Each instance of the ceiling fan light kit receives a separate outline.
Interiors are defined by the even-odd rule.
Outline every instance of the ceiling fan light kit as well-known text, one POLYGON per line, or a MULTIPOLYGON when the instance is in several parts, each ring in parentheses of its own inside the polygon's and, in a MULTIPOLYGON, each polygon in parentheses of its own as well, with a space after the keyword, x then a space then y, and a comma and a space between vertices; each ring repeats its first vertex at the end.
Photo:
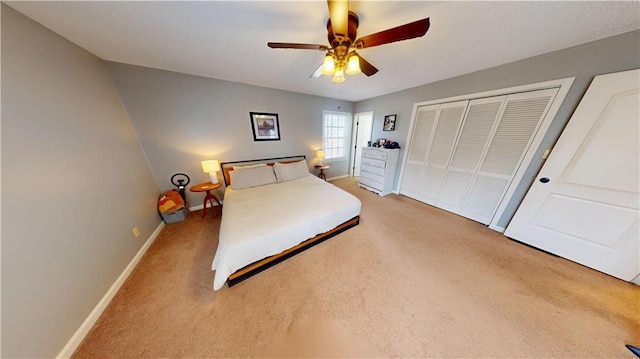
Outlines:
POLYGON ((377 73, 378 69, 356 53, 357 50, 424 36, 429 28, 429 18, 423 19, 356 39, 359 22, 358 16, 354 12, 348 11, 348 0, 336 1, 328 0, 329 18, 327 23, 328 39, 330 46, 313 44, 267 42, 270 48, 286 49, 308 49, 326 51, 323 63, 310 77, 318 77, 322 75, 333 76, 332 81, 340 83, 345 81, 344 74, 355 75, 362 72, 368 77, 377 73))
POLYGON ((333 76, 332 81, 340 83, 345 81, 344 74, 355 75, 361 73, 359 58, 354 52, 348 59, 346 62, 343 60, 336 60, 332 54, 326 54, 321 70, 321 74, 329 76, 333 76))

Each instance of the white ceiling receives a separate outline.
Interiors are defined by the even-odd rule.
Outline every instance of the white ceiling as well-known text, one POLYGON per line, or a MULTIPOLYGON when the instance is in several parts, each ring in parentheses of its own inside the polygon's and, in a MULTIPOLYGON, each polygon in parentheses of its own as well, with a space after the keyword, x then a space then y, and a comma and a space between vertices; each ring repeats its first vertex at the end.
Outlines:
POLYGON ((431 28, 424 37, 362 50, 361 55, 381 71, 369 78, 362 74, 347 77, 346 83, 334 84, 328 76, 314 79, 308 77, 321 63, 324 54, 320 51, 271 49, 266 46, 267 41, 326 44, 327 3, 323 1, 294 1, 136 2, 97 1, 93 2, 6 2, 10 6, 101 58, 107 60, 328 97, 357 101, 488 68, 634 30, 640 28, 640 1, 615 2, 608 1, 588 2, 567 1, 547 2, 464 2, 352 1, 349 6, 360 18, 359 37, 430 16, 431 28))

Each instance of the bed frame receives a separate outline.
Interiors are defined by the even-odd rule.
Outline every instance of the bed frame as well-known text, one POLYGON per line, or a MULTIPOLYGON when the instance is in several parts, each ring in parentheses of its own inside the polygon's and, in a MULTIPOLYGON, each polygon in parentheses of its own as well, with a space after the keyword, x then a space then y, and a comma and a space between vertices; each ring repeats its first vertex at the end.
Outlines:
MULTIPOLYGON (((260 272, 326 240, 347 230, 359 224, 360 217, 357 216, 324 233, 320 234, 282 252, 255 262, 248 265, 231 274, 227 280, 228 287, 231 287, 247 279, 260 272)), ((264 163, 271 166, 276 162, 285 163, 290 163, 306 159, 306 155, 294 156, 265 159, 228 162, 221 163, 225 185, 230 186, 230 173, 233 169, 234 165, 240 166, 264 163)))

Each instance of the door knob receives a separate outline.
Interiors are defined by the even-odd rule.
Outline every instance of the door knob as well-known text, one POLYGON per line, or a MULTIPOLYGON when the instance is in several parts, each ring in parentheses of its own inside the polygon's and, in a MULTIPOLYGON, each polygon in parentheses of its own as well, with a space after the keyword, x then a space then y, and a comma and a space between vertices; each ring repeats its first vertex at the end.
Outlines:
POLYGON ((546 177, 541 177, 539 181, 542 183, 547 183, 551 180, 550 179, 546 177))

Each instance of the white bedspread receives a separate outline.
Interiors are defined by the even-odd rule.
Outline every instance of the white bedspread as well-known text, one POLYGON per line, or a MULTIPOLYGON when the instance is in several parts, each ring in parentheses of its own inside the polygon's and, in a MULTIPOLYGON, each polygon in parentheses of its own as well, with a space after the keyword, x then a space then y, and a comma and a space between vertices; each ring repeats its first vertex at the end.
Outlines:
POLYGON ((357 198, 341 189, 310 174, 311 175, 296 180, 256 187, 237 190, 228 187, 225 192, 223 212, 219 236, 219 243, 211 268, 215 271, 214 290, 220 289, 232 273, 256 261, 281 252, 319 234, 332 229, 360 213, 361 203, 357 198))

